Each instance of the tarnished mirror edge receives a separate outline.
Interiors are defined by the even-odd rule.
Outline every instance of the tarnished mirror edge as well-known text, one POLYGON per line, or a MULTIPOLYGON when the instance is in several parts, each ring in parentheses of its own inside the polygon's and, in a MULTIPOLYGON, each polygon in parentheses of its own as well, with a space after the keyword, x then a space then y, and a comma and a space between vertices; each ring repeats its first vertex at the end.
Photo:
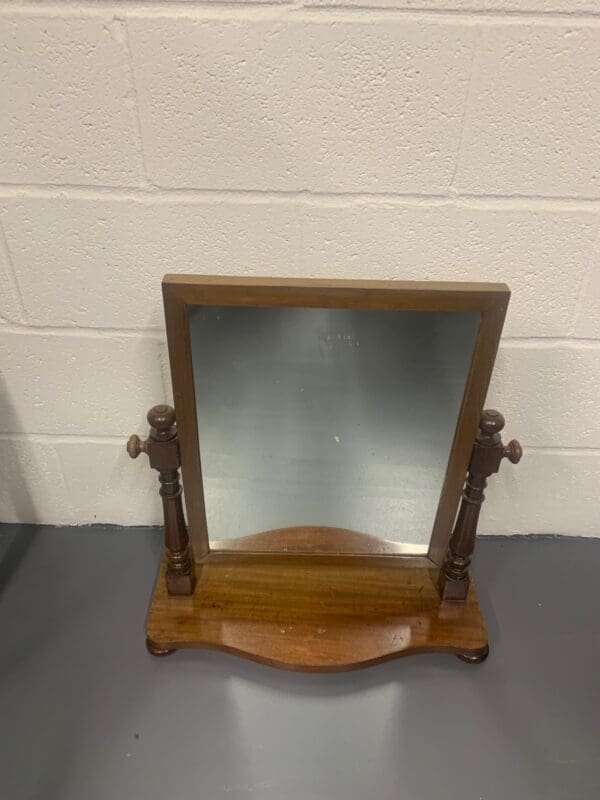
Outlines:
MULTIPOLYGON (((195 559, 199 564, 214 547, 209 546, 203 491, 190 336, 187 308, 192 305, 282 306, 430 311, 478 311, 482 315, 439 502, 427 556, 435 565, 441 565, 445 557, 480 416, 485 401, 510 295, 508 285, 492 283, 300 280, 275 278, 241 278, 193 275, 165 275, 162 285, 171 374, 181 453, 182 475, 190 536, 195 559)), ((382 541, 382 547, 369 552, 374 555, 390 554, 386 543, 382 541)))

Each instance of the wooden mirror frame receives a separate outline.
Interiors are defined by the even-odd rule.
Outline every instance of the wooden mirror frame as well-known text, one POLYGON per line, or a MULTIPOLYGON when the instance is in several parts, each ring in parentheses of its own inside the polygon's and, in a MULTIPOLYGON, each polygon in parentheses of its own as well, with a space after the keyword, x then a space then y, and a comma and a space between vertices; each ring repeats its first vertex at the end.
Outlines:
MULTIPOLYGON (((211 551, 229 549, 227 541, 210 546, 205 511, 188 312, 191 306, 278 306, 407 311, 480 312, 481 320, 439 501, 427 555, 435 565, 441 566, 446 554, 468 464, 491 375, 510 294, 505 284, 480 284, 299 280, 256 278, 252 279, 216 277, 167 275, 162 283, 171 373, 180 446, 184 494, 192 548, 197 564, 211 551)), ((372 554, 388 554, 393 551, 389 542, 381 542, 379 549, 375 539, 368 550, 372 554)))
POLYGON ((482 413, 510 295, 506 284, 369 281, 339 281, 176 275, 166 275, 162 284, 175 410, 162 405, 150 411, 151 435, 146 443, 132 436, 127 447, 132 458, 144 450, 159 473, 165 516, 166 554, 148 619, 148 650, 162 656, 182 647, 209 647, 227 650, 287 669, 332 670, 353 668, 411 652, 449 651, 474 664, 484 659, 488 651, 487 634, 469 571, 479 510, 487 477, 497 471, 504 456, 516 463, 522 454, 516 441, 504 447, 499 436, 505 421, 497 411, 482 413), (188 309, 193 306, 291 307, 481 313, 480 321, 427 555, 406 555, 402 546, 367 535, 327 528, 288 529, 303 532, 301 547, 295 547, 284 529, 209 544, 204 501, 188 309), (182 468, 190 542, 184 521, 177 469, 182 468), (325 553, 316 545, 329 540, 330 552, 325 553), (470 472, 457 518, 466 473, 470 472))

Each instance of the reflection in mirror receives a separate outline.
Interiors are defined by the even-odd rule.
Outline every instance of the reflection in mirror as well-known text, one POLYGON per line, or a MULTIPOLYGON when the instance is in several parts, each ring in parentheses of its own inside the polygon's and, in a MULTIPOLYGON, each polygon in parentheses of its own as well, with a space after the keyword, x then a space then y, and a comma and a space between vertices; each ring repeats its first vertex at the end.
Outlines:
POLYGON ((293 526, 331 526, 366 533, 406 545, 406 553, 424 553, 429 543, 481 316, 473 312, 424 312, 281 307, 193 306, 189 317, 201 459, 209 536, 213 541, 293 526))

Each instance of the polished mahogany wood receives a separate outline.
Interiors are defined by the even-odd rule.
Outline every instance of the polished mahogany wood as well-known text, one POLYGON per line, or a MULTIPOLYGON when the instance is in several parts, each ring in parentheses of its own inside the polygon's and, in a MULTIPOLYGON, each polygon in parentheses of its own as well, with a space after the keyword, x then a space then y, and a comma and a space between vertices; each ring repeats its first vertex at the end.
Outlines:
POLYGON ((444 565, 440 573, 440 593, 445 600, 464 601, 468 592, 470 579, 469 567, 474 549, 477 526, 481 506, 485 498, 484 492, 488 477, 497 472, 503 459, 508 458, 514 465, 520 461, 523 452, 520 445, 515 439, 504 447, 500 434, 505 424, 504 417, 498 411, 490 409, 483 412, 479 426, 479 431, 473 450, 462 500, 444 565))
POLYGON ((487 655, 488 637, 473 583, 463 604, 447 603, 440 599, 437 586, 438 571, 427 558, 343 555, 253 554, 250 553, 210 553, 202 564, 199 582, 193 596, 169 596, 163 579, 165 564, 161 568, 147 622, 148 650, 162 656, 181 648, 210 648, 237 654, 272 666, 292 670, 323 672, 356 669, 407 654, 434 652, 452 653, 475 664, 487 655))
MULTIPOLYGON (((472 311, 481 313, 481 321, 432 532, 428 554, 433 563, 442 565, 446 555, 470 457, 489 383, 510 294, 506 284, 381 281, 349 281, 267 278, 243 278, 219 276, 167 275, 163 278, 163 294, 175 407, 177 415, 187 515, 194 557, 198 564, 210 550, 204 502, 188 313, 189 306, 205 305, 281 306, 426 311, 472 311)), ((381 553, 387 550, 382 542, 381 553)))
POLYGON ((165 552, 167 565, 165 575, 167 589, 170 594, 190 594, 194 591, 195 579, 194 563, 191 555, 187 530, 183 513, 178 469, 180 465, 178 440, 174 409, 166 405, 157 405, 148 412, 148 421, 151 426, 149 437, 145 442, 135 435, 131 436, 127 444, 127 450, 131 458, 137 458, 142 451, 148 455, 151 467, 159 471, 160 493, 163 505, 165 534, 165 552))

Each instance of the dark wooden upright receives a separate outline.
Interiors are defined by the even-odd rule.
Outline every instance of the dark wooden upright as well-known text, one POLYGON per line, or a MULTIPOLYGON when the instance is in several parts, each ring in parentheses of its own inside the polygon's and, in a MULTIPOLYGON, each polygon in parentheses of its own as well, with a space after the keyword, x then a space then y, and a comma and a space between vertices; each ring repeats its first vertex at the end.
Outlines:
POLYGON ((500 435, 505 423, 504 417, 497 410, 484 410, 479 425, 479 430, 473 450, 466 482, 459 511, 450 542, 446 560, 440 572, 440 593, 443 600, 456 601, 466 601, 470 583, 469 567, 474 549, 476 533, 480 509, 485 498, 484 491, 489 476, 498 472, 502 459, 507 458, 514 464, 520 461, 523 452, 520 445, 515 439, 504 447, 500 435))
POLYGON ((151 427, 148 439, 144 441, 134 434, 127 442, 127 450, 131 458, 136 458, 142 451, 148 455, 151 467, 159 471, 160 493, 162 498, 164 514, 166 567, 165 578, 168 595, 192 595, 195 583, 194 564, 191 555, 187 530, 184 517, 181 497, 182 491, 179 480, 180 457, 174 409, 166 405, 157 405, 148 412, 148 421, 151 427))

